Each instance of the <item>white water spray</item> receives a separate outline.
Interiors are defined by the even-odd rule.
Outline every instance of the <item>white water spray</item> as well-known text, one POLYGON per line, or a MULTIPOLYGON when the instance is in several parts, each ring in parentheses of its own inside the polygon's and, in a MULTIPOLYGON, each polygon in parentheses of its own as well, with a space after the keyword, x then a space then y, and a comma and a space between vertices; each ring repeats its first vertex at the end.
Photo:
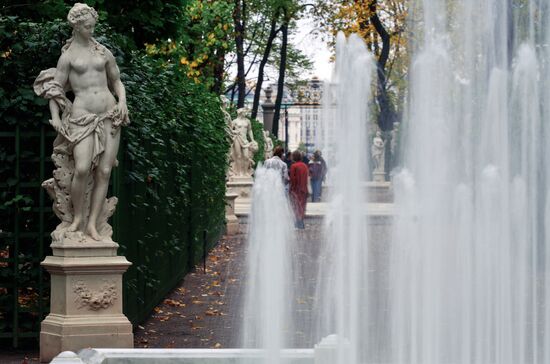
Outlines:
POLYGON ((333 153, 330 184, 332 191, 331 202, 327 213, 326 244, 319 267, 320 271, 320 304, 321 324, 318 338, 331 334, 336 334, 338 338, 337 363, 358 363, 364 356, 365 348, 375 342, 374 333, 370 325, 376 320, 372 315, 372 308, 368 305, 370 281, 369 265, 369 242, 367 238, 367 224, 365 183, 368 177, 368 145, 369 101, 371 97, 375 64, 363 41, 355 34, 346 39, 340 32, 336 45, 336 63, 331 88, 327 93, 324 106, 332 116, 331 127, 335 133, 332 146, 333 153))
POLYGON ((281 349, 287 347, 290 343, 285 340, 293 329, 291 321, 291 314, 292 304, 295 299, 292 286, 294 269, 293 258, 294 241, 292 229, 293 223, 293 216, 287 200, 283 185, 280 170, 260 168, 256 170, 252 196, 252 209, 250 214, 248 238, 246 295, 244 309, 244 347, 263 349, 260 362, 268 364, 281 362, 281 349))
POLYGON ((549 150, 543 141, 548 129, 543 122, 549 119, 548 63, 549 7, 544 1, 463 0, 465 1, 420 0, 423 20, 414 34, 424 34, 411 66, 409 118, 405 122, 404 171, 394 179, 396 212, 392 249, 390 294, 391 354, 387 360, 392 363, 449 364, 540 364, 550 362, 550 287, 547 276, 550 271, 547 190, 550 168, 549 150))

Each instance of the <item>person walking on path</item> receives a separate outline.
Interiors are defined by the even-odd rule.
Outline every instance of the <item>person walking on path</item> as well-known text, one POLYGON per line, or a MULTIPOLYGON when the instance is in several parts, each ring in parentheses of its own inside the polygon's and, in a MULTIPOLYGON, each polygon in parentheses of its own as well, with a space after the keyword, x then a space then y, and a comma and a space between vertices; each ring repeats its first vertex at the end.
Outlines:
POLYGON ((326 162, 322 156, 322 152, 319 150, 318 150, 314 153, 318 153, 318 158, 321 163, 322 167, 322 172, 321 187, 319 193, 319 200, 323 199, 322 198, 322 183, 326 182, 326 178, 328 171, 327 163, 326 162))
POLYGON ((308 191, 307 187, 308 181, 308 168, 305 163, 302 162, 302 156, 300 151, 296 150, 292 154, 293 163, 290 169, 290 197, 296 220, 295 226, 300 229, 305 229, 304 220, 308 191))
POLYGON ((313 156, 313 157, 309 162, 308 166, 311 185, 312 195, 312 202, 318 202, 320 201, 322 181, 324 176, 323 175, 323 165, 320 159, 320 155, 319 151, 316 151, 313 156))
POLYGON ((292 154, 289 150, 288 152, 286 152, 284 161, 287 165, 288 171, 290 171, 290 168, 292 164, 292 154))
POLYGON ((281 159, 284 154, 284 149, 280 146, 276 146, 273 152, 273 156, 265 161, 264 167, 270 169, 275 169, 280 171, 284 187, 288 184, 289 180, 288 168, 286 163, 281 159))

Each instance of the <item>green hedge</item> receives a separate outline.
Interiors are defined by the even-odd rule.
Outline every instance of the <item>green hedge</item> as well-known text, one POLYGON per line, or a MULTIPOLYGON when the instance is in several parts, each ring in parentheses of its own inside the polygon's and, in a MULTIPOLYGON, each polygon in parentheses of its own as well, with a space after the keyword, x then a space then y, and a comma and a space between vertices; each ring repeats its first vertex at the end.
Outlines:
POLYGON ((207 232, 207 250, 219 235, 224 224, 226 153, 228 147, 225 137, 223 118, 217 96, 210 93, 201 85, 197 85, 182 76, 175 65, 162 63, 143 56, 133 57, 123 75, 123 81, 127 89, 132 125, 124 131, 123 146, 125 151, 115 183, 116 193, 120 198, 120 206, 115 217, 115 238, 122 246, 121 253, 136 264, 127 275, 128 297, 135 298, 144 305, 128 304, 137 300, 127 299, 126 314, 137 321, 145 316, 166 293, 203 255, 203 233, 207 232))
MULTIPOLYGON (((98 26, 96 38, 115 54, 127 92, 131 126, 124 128, 119 160, 120 164, 113 174, 112 192, 119 197, 119 204, 113 220, 115 239, 121 246, 119 253, 125 255, 133 264, 125 276, 125 311, 134 324, 144 319, 159 301, 203 255, 203 235, 206 231, 206 249, 210 249, 219 236, 224 223, 226 154, 228 147, 224 132, 224 122, 217 95, 211 94, 206 88, 187 79, 174 64, 153 60, 140 53, 125 53, 129 43, 127 39, 98 26)), ((47 301, 47 274, 40 273, 39 263, 49 251, 50 238, 47 234, 57 223, 51 212, 51 203, 39 186, 42 178, 50 176, 53 167, 49 159, 54 135, 46 121, 50 118, 46 101, 35 96, 31 85, 41 70, 55 66, 62 46, 71 32, 64 21, 37 24, 20 22, 16 17, 0 18, 0 136, 0 181, 8 181, 0 184, 0 252, 19 250, 21 258, 30 268, 24 272, 15 268, 13 259, 0 258, 0 323, 0 337, 8 337, 10 332, 23 330, 17 324, 21 303, 15 306, 13 283, 17 280, 41 293, 24 307, 36 317, 33 321, 21 316, 19 321, 34 322, 26 330, 30 333, 39 331, 37 316, 48 312, 35 308, 47 301), (41 216, 44 233, 41 237, 30 234, 26 242, 15 233, 38 222, 39 218, 23 216, 26 209, 41 216), (12 146, 23 134, 42 142, 20 142, 18 150, 12 146), (32 189, 26 187, 32 180, 32 189)))
POLYGON ((265 148, 265 144, 263 132, 263 124, 256 119, 252 119, 251 121, 253 132, 254 138, 258 144, 259 149, 254 156, 255 167, 260 162, 264 162, 265 148))

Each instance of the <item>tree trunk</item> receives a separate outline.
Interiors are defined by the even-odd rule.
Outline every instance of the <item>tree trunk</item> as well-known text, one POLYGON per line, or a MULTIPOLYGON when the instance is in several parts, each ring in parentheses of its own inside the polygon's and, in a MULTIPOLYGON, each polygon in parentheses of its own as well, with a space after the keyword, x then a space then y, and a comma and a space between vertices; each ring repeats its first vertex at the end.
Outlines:
POLYGON ((278 138, 279 125, 279 121, 283 95, 284 89, 286 66, 287 55, 288 35, 288 27, 289 21, 287 18, 286 13, 284 21, 281 27, 282 37, 282 42, 280 54, 279 76, 278 83, 277 94, 275 104, 275 109, 273 121, 273 134, 278 138))
POLYGON ((215 59, 216 59, 213 72, 214 72, 214 79, 213 92, 219 95, 223 92, 222 86, 223 87, 224 70, 225 50, 222 48, 218 48, 215 54, 215 59))
POLYGON ((382 131, 388 131, 393 129, 393 123, 396 119, 394 107, 390 99, 387 91, 386 66, 389 57, 390 49, 390 36, 378 16, 377 11, 377 0, 370 0, 369 9, 371 13, 370 20, 382 41, 382 50, 378 59, 377 70, 378 78, 377 99, 380 109, 378 124, 382 131))
POLYGON ((244 107, 245 95, 246 91, 245 72, 244 47, 244 34, 245 30, 244 21, 244 1, 241 8, 241 0, 235 0, 235 8, 233 13, 233 17, 235 30, 235 37, 237 60, 237 108, 240 108, 244 107))
POLYGON ((258 112, 261 93, 264 76, 264 69, 268 61, 271 50, 272 50, 273 42, 279 30, 276 30, 276 25, 278 16, 278 12, 276 12, 272 20, 269 35, 259 67, 256 88, 255 86, 255 91, 252 109, 251 116, 252 119, 256 118, 258 112))

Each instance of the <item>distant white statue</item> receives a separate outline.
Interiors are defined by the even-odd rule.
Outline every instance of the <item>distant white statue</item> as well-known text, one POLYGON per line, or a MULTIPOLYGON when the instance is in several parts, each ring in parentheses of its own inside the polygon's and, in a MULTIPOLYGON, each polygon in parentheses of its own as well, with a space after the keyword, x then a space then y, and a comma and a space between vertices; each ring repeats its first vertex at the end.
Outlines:
POLYGON ((384 162, 385 153, 384 151, 385 147, 385 143, 382 137, 382 133, 378 130, 373 140, 371 150, 372 158, 374 165, 374 173, 384 173, 384 162))
POLYGON ((263 131, 264 139, 264 159, 267 160, 273 156, 274 145, 271 137, 269 131, 265 130, 263 131))
POLYGON ((62 221, 52 234, 53 242, 71 241, 84 242, 90 237, 95 240, 111 239, 112 229, 107 220, 114 212, 117 201, 116 197, 106 198, 112 168, 117 164, 116 158, 121 135, 120 127, 129 124, 125 89, 120 79, 120 73, 112 53, 92 37, 99 14, 86 4, 76 3, 69 12, 67 19, 73 29, 73 35, 64 46, 56 67, 41 72, 34 84, 35 93, 49 100, 51 116, 50 123, 58 133, 54 143, 52 159, 57 169, 53 173, 54 177, 44 182, 44 186, 54 201, 53 210, 62 221), (71 89, 74 94, 74 102, 70 101, 65 94, 71 89))
POLYGON ((247 117, 249 110, 245 108, 241 108, 237 110, 237 118, 232 121, 231 128, 233 141, 230 152, 231 156, 230 176, 235 177, 251 177, 253 173, 253 159, 254 153, 258 151, 258 144, 254 139, 251 121, 247 117))

